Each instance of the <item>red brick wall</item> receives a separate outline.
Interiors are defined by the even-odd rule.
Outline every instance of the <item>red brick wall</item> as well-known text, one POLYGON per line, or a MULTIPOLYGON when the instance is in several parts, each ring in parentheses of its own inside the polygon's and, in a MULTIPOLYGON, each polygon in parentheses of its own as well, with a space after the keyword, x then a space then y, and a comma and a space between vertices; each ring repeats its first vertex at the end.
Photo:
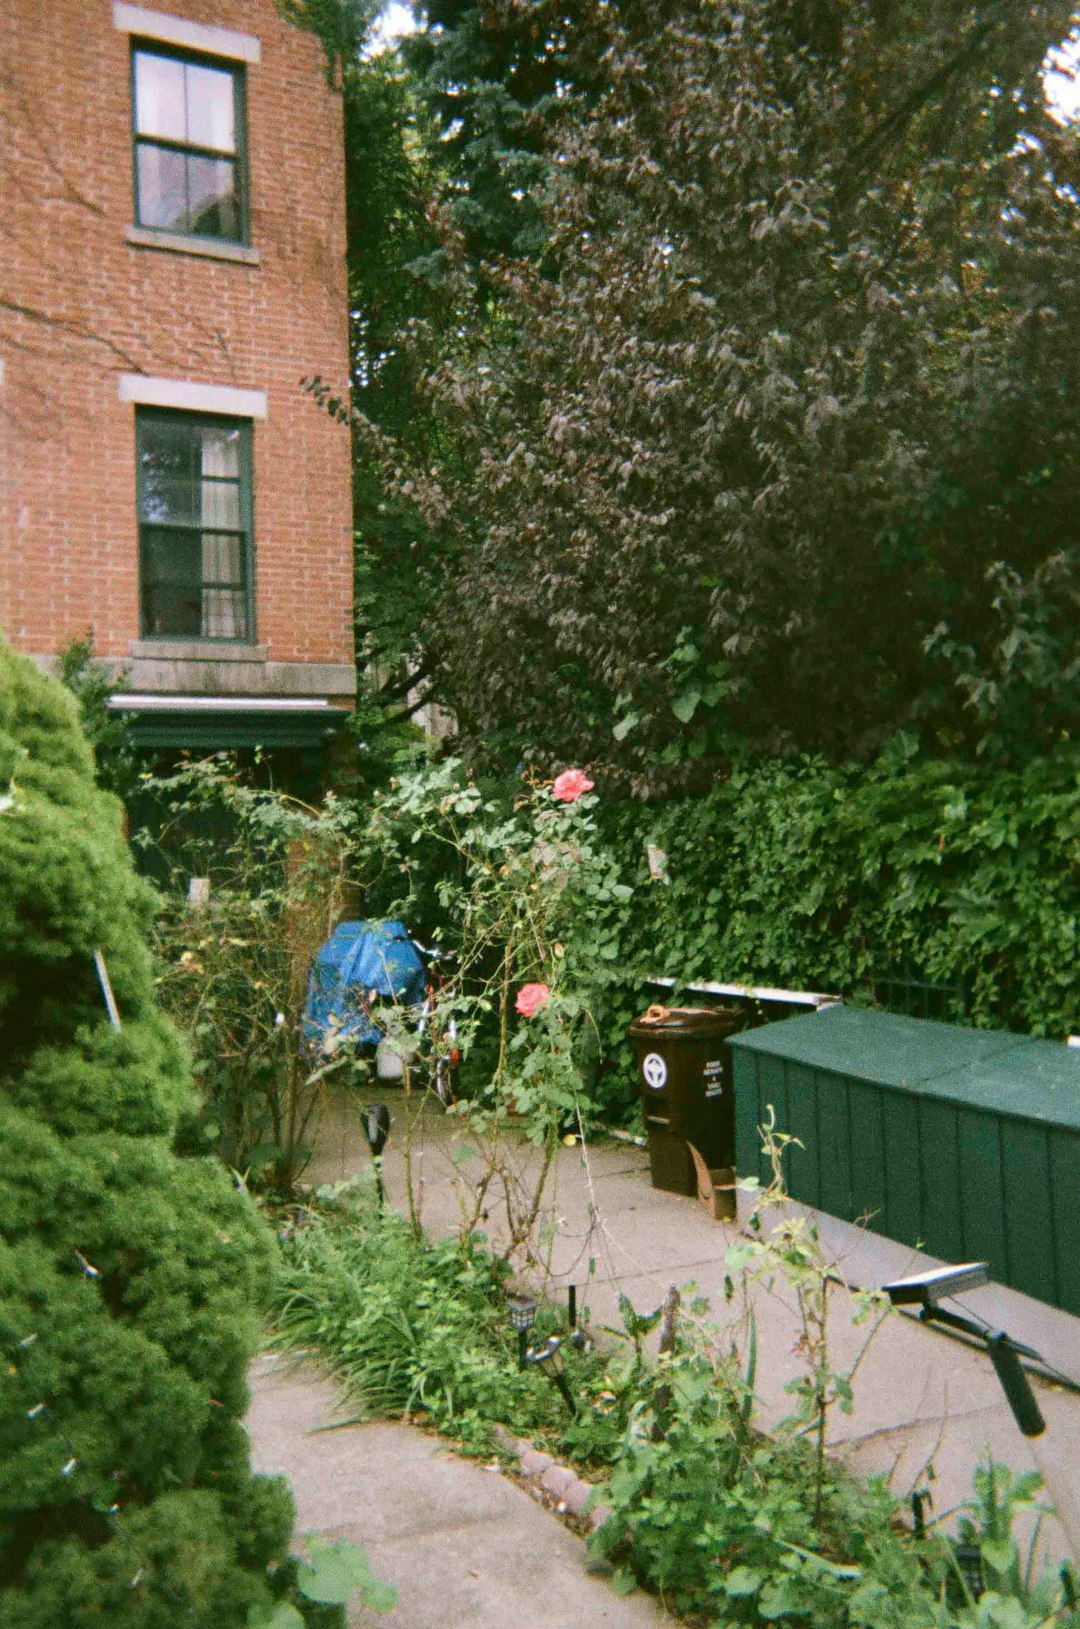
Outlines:
POLYGON ((92 625, 99 654, 125 658, 138 631, 138 566, 133 407, 118 400, 118 374, 130 372, 266 391, 269 416, 253 428, 257 638, 274 662, 352 662, 352 548, 348 434, 301 393, 299 379, 312 372, 343 386, 348 376, 341 99, 328 85, 318 39, 282 22, 271 0, 165 0, 157 10, 251 34, 261 40, 262 62, 246 67, 251 243, 262 255, 258 268, 129 245, 123 235, 133 221, 129 35, 112 26, 111 0, 5 0, 0 31, 0 625, 18 649, 51 654, 92 625))

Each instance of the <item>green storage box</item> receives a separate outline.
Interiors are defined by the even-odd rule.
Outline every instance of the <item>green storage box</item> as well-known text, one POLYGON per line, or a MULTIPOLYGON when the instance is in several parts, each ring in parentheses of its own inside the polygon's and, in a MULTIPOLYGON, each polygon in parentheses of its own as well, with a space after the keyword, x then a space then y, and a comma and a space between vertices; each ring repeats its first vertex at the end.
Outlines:
POLYGON ((946 1261, 987 1260, 995 1280, 1080 1315, 1080 1049, 1014 1034, 975 1030, 839 1005, 734 1036, 737 1173, 768 1178, 758 1130, 771 1103, 779 1129, 800 1139, 785 1157, 785 1178, 793 1198, 849 1221, 863 1221, 874 1230, 946 1261))

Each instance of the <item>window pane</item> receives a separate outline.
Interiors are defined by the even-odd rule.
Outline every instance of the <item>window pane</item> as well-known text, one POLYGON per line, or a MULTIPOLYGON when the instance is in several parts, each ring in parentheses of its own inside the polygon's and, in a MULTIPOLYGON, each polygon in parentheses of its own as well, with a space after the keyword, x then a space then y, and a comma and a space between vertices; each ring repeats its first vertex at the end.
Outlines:
POLYGON ((199 637, 202 629, 202 541, 198 532, 158 531, 150 526, 141 531, 144 634, 160 636, 199 637))
POLYGON ((234 75, 226 70, 188 63, 186 69, 187 113, 187 139, 191 144, 229 152, 236 151, 234 75))
POLYGON ((203 534, 202 565, 204 583, 209 585, 218 584, 238 585, 244 580, 244 566, 243 539, 239 535, 221 536, 203 534))
POLYGON ((201 429, 201 472, 203 476, 238 478, 240 474, 240 457, 241 429, 222 426, 209 426, 201 429))
POLYGON ((202 498, 201 521, 204 527, 227 530, 239 530, 240 524, 239 486, 235 483, 205 480, 202 484, 202 498))
POLYGON ((244 544, 241 536, 224 537, 203 535, 202 562, 204 586, 202 609, 203 615, 203 636, 210 638, 246 638, 246 595, 241 585, 227 589, 209 585, 224 584, 242 585, 244 580, 244 544))
POLYGON ((198 506, 198 486, 195 479, 194 458, 196 444, 191 427, 143 418, 139 426, 141 517, 145 522, 198 524, 200 518, 198 506))
POLYGON ((153 135, 179 141, 186 140, 184 80, 184 63, 175 59, 138 51, 135 57, 136 129, 140 134, 153 135))
POLYGON ((247 563, 249 538, 242 521, 249 502, 249 427, 242 423, 213 423, 191 415, 142 409, 137 418, 143 630, 150 637, 247 640, 251 637, 247 596, 247 563))
POLYGON ((140 143, 137 150, 138 206, 139 224, 185 233, 189 228, 186 185, 186 160, 185 155, 146 143, 140 143))
POLYGON ((240 215, 236 187, 236 168, 234 162, 192 156, 188 158, 189 231, 199 235, 234 240, 240 237, 240 215))
POLYGON ((143 519, 150 524, 167 524, 199 525, 201 518, 191 482, 172 479, 160 476, 156 472, 151 475, 144 470, 142 497, 143 519))
POLYGON ((139 448, 144 470, 151 468, 156 472, 169 477, 194 477, 197 425, 181 419, 170 419, 141 410, 138 421, 139 448))
POLYGON ((203 594, 202 621, 202 635, 206 638, 229 639, 244 639, 248 638, 247 623, 246 596, 242 590, 206 589, 203 594))

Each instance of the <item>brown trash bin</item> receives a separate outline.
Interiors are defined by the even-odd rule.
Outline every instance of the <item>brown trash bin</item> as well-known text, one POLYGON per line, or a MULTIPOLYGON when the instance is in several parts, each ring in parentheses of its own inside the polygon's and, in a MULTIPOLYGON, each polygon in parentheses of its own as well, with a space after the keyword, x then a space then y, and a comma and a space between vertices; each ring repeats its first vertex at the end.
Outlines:
POLYGON ((735 1123, 732 1061, 727 1038, 745 1025, 745 1016, 736 1008, 653 1008, 629 1025, 637 1065, 643 1113, 649 1144, 652 1186, 685 1195, 700 1194, 701 1188, 691 1144, 718 1186, 727 1187, 722 1209, 734 1216, 735 1123))

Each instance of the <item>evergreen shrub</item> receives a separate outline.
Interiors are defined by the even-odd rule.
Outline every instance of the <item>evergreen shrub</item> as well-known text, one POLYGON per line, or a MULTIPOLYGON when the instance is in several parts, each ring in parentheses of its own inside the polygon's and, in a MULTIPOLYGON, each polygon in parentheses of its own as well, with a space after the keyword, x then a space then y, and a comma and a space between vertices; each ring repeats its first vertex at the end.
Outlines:
POLYGON ((155 900, 133 871, 121 835, 121 804, 94 785, 92 754, 80 732, 75 700, 28 662, 0 646, 0 1349, 0 1626, 4 1629, 76 1629, 108 1622, 110 1629, 232 1629, 269 1622, 292 1591, 293 1565, 286 1559, 294 1510, 284 1482, 252 1475, 243 1425, 246 1366, 258 1339, 258 1299, 271 1269, 271 1244, 251 1205, 214 1160, 178 1158, 170 1146, 177 1119, 193 1102, 183 1043, 157 1010, 146 938, 155 900), (104 957, 123 1027, 109 1023, 94 952, 104 957))

